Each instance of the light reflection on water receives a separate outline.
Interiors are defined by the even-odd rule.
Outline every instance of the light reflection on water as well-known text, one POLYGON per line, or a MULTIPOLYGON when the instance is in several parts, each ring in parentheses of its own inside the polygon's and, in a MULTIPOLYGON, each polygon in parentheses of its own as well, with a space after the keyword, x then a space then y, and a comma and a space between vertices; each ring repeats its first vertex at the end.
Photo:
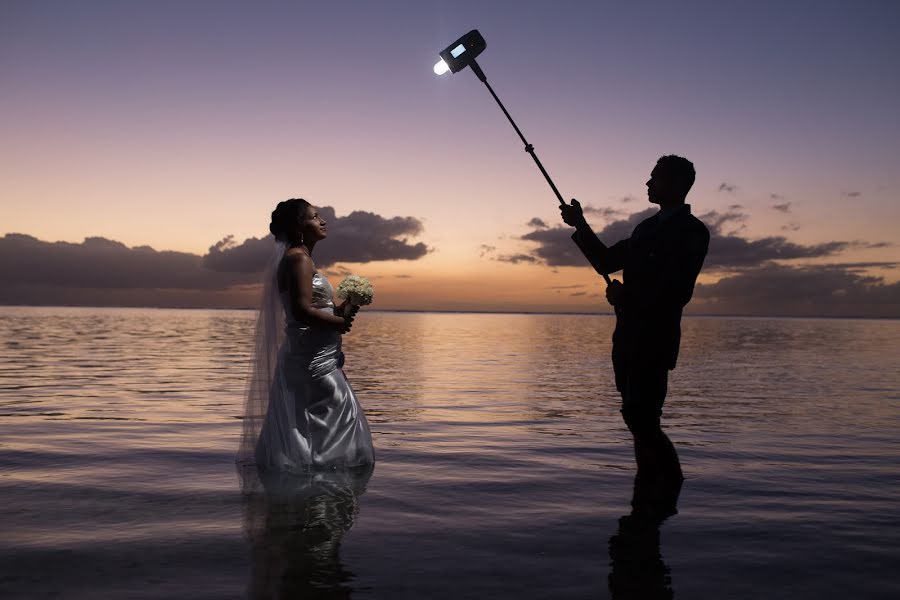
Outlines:
POLYGON ((686 318, 679 368, 672 374, 663 423, 679 450, 687 478, 675 516, 656 529, 643 530, 618 519, 630 511, 633 469, 629 436, 620 419, 609 364, 610 317, 587 316, 363 313, 345 340, 348 374, 373 428, 379 463, 367 482, 319 482, 289 491, 241 497, 233 463, 253 314, 239 311, 35 308, 0 308, 0 575, 2 597, 153 597, 218 598, 309 593, 314 597, 608 597, 629 582, 628 557, 646 558, 666 573, 676 597, 793 598, 897 597, 900 454, 896 437, 900 420, 900 321, 686 318))

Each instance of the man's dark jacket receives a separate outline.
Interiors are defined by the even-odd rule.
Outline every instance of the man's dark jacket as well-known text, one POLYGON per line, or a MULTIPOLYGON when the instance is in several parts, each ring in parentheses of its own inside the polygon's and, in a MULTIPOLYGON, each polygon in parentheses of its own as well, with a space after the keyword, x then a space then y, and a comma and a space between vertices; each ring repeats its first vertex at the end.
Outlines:
POLYGON ((633 368, 675 368, 680 342, 680 322, 683 308, 691 299, 695 283, 707 252, 710 236, 707 227, 690 213, 690 205, 682 204, 662 218, 660 212, 639 223, 630 237, 607 248, 588 226, 578 227, 572 238, 598 272, 608 274, 623 269, 624 301, 617 308, 618 319, 613 340, 613 360, 625 361, 633 368))

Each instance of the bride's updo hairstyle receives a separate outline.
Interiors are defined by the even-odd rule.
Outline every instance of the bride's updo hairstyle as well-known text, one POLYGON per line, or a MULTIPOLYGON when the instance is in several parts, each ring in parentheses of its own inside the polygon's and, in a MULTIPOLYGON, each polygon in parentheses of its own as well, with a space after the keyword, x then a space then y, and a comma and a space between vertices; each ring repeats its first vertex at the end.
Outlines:
POLYGON ((275 210, 271 214, 270 231, 277 240, 290 243, 301 241, 300 226, 301 221, 305 215, 306 209, 312 205, 305 200, 300 198, 292 198, 278 203, 275 210))

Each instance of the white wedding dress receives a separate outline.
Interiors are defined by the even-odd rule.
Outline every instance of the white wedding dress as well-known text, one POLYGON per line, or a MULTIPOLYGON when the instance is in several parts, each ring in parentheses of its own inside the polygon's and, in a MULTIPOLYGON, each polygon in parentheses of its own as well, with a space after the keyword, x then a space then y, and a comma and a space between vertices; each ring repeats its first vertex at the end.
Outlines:
MULTIPOLYGON (((374 464, 374 450, 367 420, 342 369, 343 359, 341 334, 329 328, 307 325, 293 315, 289 292, 277 293, 276 268, 271 268, 257 330, 256 358, 244 418, 244 432, 238 462, 255 465, 262 470, 299 471, 352 468, 374 464), (273 296, 278 298, 280 306, 274 308, 273 296), (277 352, 270 351, 273 343, 277 343, 277 352), (274 329, 283 324, 281 331, 274 329)), ((317 273, 313 277, 313 306, 318 310, 334 312, 333 289, 326 277, 317 273)), ((285 248, 279 248, 274 259, 279 261, 285 248)))

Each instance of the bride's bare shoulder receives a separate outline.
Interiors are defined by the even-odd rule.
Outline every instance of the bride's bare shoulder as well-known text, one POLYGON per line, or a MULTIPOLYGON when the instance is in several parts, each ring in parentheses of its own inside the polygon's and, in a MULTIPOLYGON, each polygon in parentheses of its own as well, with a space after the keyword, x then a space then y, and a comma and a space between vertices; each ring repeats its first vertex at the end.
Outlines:
POLYGON ((303 250, 299 248, 289 248, 284 255, 284 262, 290 267, 295 269, 300 268, 305 269, 310 268, 315 272, 315 266, 310 256, 303 250))

